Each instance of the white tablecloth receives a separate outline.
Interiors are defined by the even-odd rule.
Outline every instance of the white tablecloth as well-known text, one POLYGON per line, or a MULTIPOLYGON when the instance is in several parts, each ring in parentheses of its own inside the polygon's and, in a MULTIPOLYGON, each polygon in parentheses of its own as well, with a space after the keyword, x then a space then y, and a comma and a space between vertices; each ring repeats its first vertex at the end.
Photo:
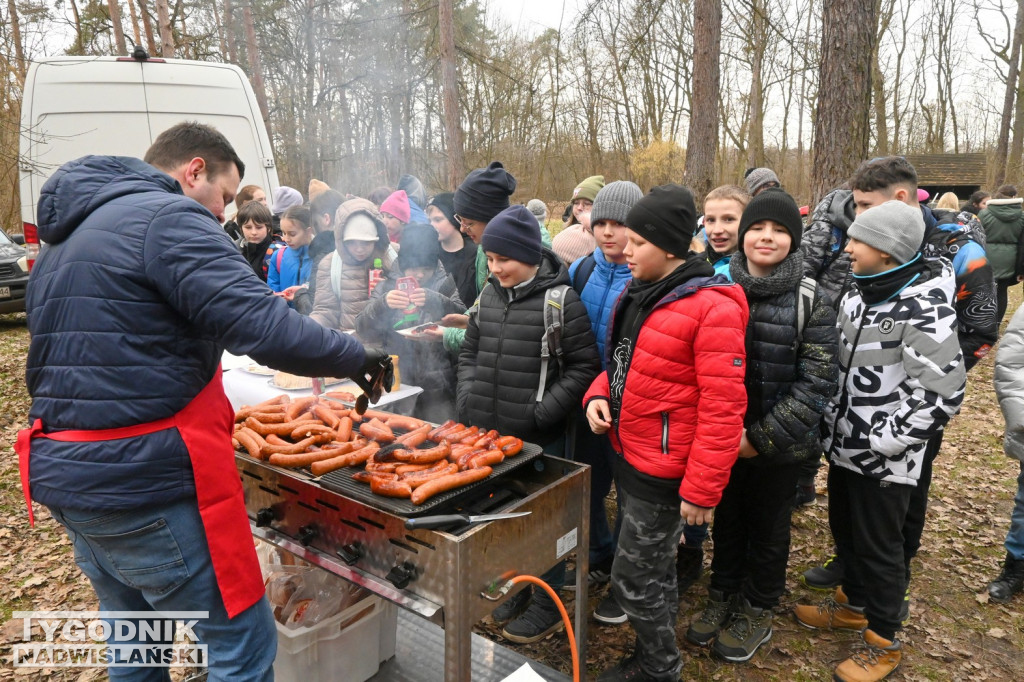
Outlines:
MULTIPOLYGON (((253 405, 272 398, 283 393, 288 394, 293 398, 311 395, 311 389, 293 390, 286 390, 270 385, 271 376, 254 374, 241 369, 233 369, 224 371, 223 380, 225 392, 234 409, 238 409, 243 405, 253 405)), ((423 389, 417 386, 402 384, 399 390, 383 394, 381 400, 371 407, 376 407, 400 414, 409 414, 415 405, 415 398, 423 389)), ((358 393, 358 389, 353 392, 351 384, 330 387, 325 390, 341 390, 358 393)), ((250 359, 240 363, 231 363, 238 367, 243 367, 253 363, 250 359)))

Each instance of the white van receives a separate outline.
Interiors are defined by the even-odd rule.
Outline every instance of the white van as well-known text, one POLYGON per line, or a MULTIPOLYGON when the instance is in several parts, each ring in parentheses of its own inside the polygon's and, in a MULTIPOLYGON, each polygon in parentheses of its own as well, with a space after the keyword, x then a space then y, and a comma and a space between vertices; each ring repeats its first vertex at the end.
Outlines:
POLYGON ((211 125, 225 135, 247 167, 241 185, 254 184, 264 189, 268 198, 279 185, 271 144, 253 92, 245 74, 237 66, 221 63, 149 58, 142 53, 137 57, 55 57, 32 62, 26 78, 22 105, 19 161, 21 209, 25 238, 32 260, 38 251, 36 213, 40 190, 47 179, 65 162, 90 154, 142 157, 158 134, 178 122, 192 120, 211 125))

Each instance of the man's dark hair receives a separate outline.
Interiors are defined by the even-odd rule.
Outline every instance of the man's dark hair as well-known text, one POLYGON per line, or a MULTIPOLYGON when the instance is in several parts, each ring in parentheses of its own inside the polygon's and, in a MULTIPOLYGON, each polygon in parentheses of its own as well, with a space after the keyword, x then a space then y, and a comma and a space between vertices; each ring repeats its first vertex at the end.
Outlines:
POLYGON ((989 193, 983 190, 978 190, 971 194, 968 202, 974 206, 978 206, 980 202, 989 197, 991 197, 989 193))
POLYGON ((240 177, 244 176, 245 166, 227 139, 213 127, 193 121, 188 121, 178 124, 160 133, 145 155, 144 161, 159 169, 167 171, 172 170, 196 157, 202 158, 207 163, 209 178, 215 177, 225 170, 229 164, 234 164, 238 171, 240 177))
POLYGON ((918 177, 913 165, 902 156, 890 156, 872 159, 862 163, 855 172, 850 181, 850 185, 853 190, 868 192, 882 190, 886 190, 895 186, 903 186, 911 190, 916 190, 918 185, 918 177))
POLYGON ((1010 184, 1004 184, 997 189, 994 198, 998 199, 1013 198, 1017 196, 1017 188, 1010 184))
POLYGON ((235 221, 239 228, 243 226, 251 220, 256 223, 270 228, 273 223, 273 216, 269 209, 260 202, 254 201, 250 201, 242 206, 238 211, 235 217, 235 221))
POLYGON ((392 188, 385 186, 380 186, 370 191, 366 198, 379 207, 395 190, 392 188))
MULTIPOLYGON (((345 201, 345 197, 339 192, 332 189, 328 189, 311 200, 309 208, 312 215, 316 218, 325 214, 329 214, 331 218, 331 226, 325 229, 333 230, 335 217, 338 207, 345 201)), ((319 230, 319 225, 314 226, 319 230)))

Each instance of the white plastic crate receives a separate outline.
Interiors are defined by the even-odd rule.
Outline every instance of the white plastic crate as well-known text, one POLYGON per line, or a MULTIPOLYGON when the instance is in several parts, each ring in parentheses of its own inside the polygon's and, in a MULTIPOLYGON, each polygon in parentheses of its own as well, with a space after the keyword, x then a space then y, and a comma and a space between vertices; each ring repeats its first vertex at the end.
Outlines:
POLYGON ((275 677, 278 682, 363 682, 376 674, 381 663, 395 655, 397 625, 397 607, 389 601, 371 595, 341 612, 313 626, 290 629, 278 623, 278 652, 274 665, 275 677), (346 626, 347 622, 367 608, 372 611, 346 626))

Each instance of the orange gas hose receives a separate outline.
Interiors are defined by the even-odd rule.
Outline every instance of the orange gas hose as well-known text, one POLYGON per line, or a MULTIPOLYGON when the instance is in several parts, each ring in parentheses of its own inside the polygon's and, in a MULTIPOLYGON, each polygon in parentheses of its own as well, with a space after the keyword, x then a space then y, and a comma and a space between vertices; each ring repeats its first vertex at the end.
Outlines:
POLYGON ((563 620, 569 640, 570 650, 573 663, 573 682, 580 682, 580 664, 577 645, 571 620, 562 602, 556 592, 549 585, 539 578, 529 575, 520 575, 512 578, 505 584, 503 590, 506 594, 513 585, 524 582, 532 583, 545 590, 555 603, 563 620))

